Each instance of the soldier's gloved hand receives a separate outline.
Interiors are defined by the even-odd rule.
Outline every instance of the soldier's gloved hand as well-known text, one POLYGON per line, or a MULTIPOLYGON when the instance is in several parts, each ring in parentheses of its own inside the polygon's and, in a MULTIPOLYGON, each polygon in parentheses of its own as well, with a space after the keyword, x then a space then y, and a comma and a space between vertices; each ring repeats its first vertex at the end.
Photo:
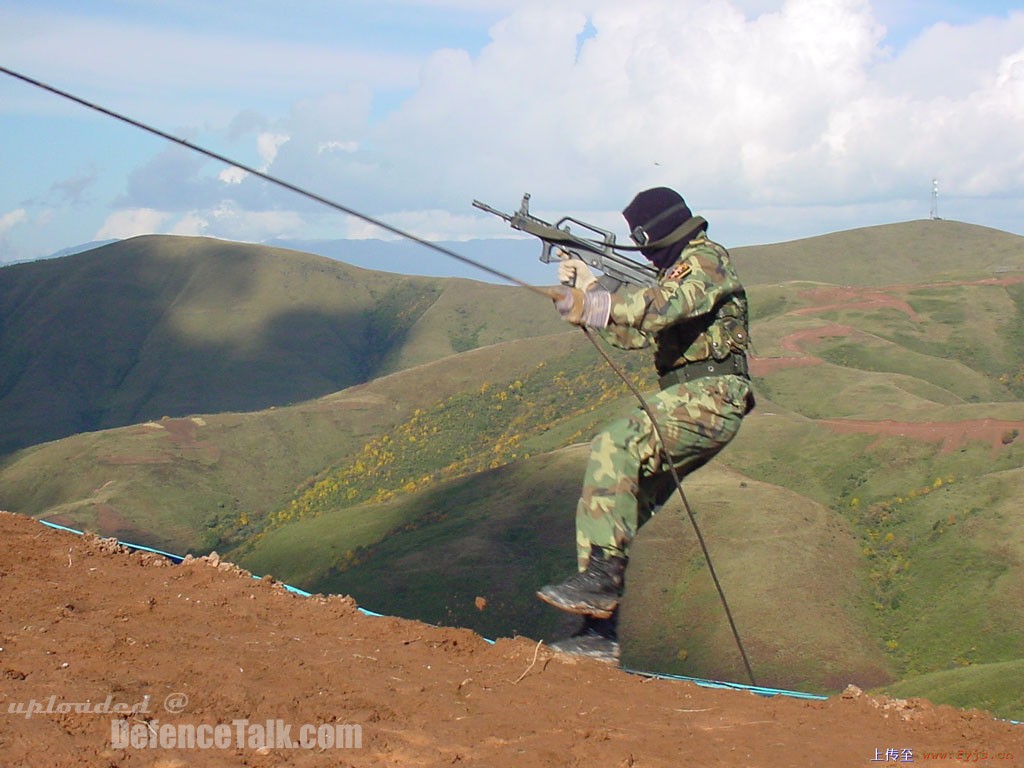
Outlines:
POLYGON ((610 312, 610 294, 603 290, 582 291, 577 288, 565 286, 557 286, 545 290, 555 303, 555 307, 563 319, 572 324, 576 325, 603 328, 607 326, 610 312))
POLYGON ((577 288, 561 285, 556 287, 548 288, 546 291, 555 304, 555 308, 563 319, 570 323, 578 325, 582 322, 585 295, 577 288))
POLYGON ((558 270, 558 277, 561 284, 574 287, 585 292, 591 290, 597 283, 597 279, 590 267, 580 259, 569 257, 559 263, 558 270))

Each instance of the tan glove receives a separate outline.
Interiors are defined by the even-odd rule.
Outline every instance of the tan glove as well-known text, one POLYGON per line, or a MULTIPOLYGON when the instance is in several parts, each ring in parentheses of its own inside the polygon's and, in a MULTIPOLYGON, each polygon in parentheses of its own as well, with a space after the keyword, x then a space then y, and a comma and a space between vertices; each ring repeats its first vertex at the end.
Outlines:
POLYGON ((589 266, 579 258, 569 257, 567 253, 567 258, 559 263, 558 270, 558 277, 561 284, 574 287, 582 291, 587 291, 597 284, 597 279, 589 266))
POLYGON ((564 320, 575 325, 581 325, 584 309, 584 294, 579 289, 562 285, 545 289, 550 298, 554 301, 556 309, 564 320))
POLYGON ((564 320, 575 325, 585 326, 593 328, 605 328, 608 324, 610 317, 611 294, 606 290, 597 289, 586 292, 567 286, 559 286, 544 289, 548 296, 552 298, 559 313, 564 320))

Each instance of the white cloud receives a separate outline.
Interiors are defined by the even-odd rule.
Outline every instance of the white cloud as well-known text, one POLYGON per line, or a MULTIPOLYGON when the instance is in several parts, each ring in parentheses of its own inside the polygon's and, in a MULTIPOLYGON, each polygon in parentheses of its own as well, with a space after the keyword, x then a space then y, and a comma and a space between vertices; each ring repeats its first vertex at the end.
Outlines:
MULTIPOLYGON (((470 208, 474 197, 510 211, 529 190, 539 211, 584 211, 606 226, 622 226, 618 212, 638 189, 663 183, 680 189, 696 211, 713 211, 758 241, 768 232, 814 234, 918 210, 926 216, 931 178, 939 177, 950 219, 955 201, 994 198, 1012 201, 1001 209, 1023 230, 1024 136, 1024 11, 965 24, 935 23, 893 49, 880 22, 881 0, 567 0, 556 2, 510 1, 487 5, 509 10, 480 50, 441 47, 424 57, 332 49, 323 43, 280 42, 36 14, 30 34, 0 33, 16 58, 75 73, 84 38, 100 53, 83 66, 82 81, 106 83, 131 105, 166 94, 171 115, 179 98, 188 104, 177 123, 242 153, 238 160, 426 237, 453 239, 506 229, 470 208), (128 32, 135 36, 128 51, 110 48, 128 32), (140 62, 121 78, 113 76, 130 56, 140 62), (43 60, 41 50, 58 51, 53 65, 43 60)), ((311 231, 381 238, 378 229, 340 216, 234 168, 222 169, 174 148, 161 151, 134 173, 101 233, 142 226, 250 240, 311 231)), ((407 0, 418 5, 457 8, 474 4, 466 0, 407 0)))
POLYGON ((259 156, 262 164, 260 169, 266 171, 272 163, 277 154, 280 147, 287 142, 291 138, 286 134, 263 132, 257 138, 257 147, 259 156))
POLYGON ((186 236, 202 236, 208 234, 209 224, 207 219, 201 215, 195 212, 189 212, 175 221, 170 227, 167 234, 186 236))
POLYGON ((5 234, 16 226, 27 221, 28 217, 27 211, 23 208, 19 208, 0 215, 0 235, 5 234))
POLYGON ((188 236, 204 236, 243 241, 257 242, 276 237, 302 237, 304 221, 297 213, 290 211, 250 211, 240 208, 234 201, 225 200, 210 209, 180 212, 164 211, 146 208, 124 209, 111 214, 94 236, 95 240, 115 238, 122 239, 145 234, 168 234, 188 236))
MULTIPOLYGON (((443 240, 461 241, 479 238, 517 238, 524 237, 499 221, 497 225, 493 222, 471 215, 461 215, 438 209, 434 210, 397 212, 380 219, 383 223, 428 241, 443 240)), ((363 239, 396 240, 398 236, 374 224, 352 217, 347 217, 348 226, 343 236, 348 239, 363 239)))
POLYGON ((436 51, 423 65, 417 89, 381 122, 370 121, 373 89, 350 87, 294 103, 289 115, 259 135, 260 159, 282 177, 340 191, 346 202, 380 212, 432 211, 425 215, 393 214, 433 233, 465 224, 470 199, 485 195, 512 205, 523 191, 534 191, 539 203, 594 210, 618 210, 640 188, 662 183, 677 187, 699 207, 838 205, 884 199, 908 199, 936 175, 950 192, 963 195, 1024 194, 1024 158, 998 147, 1018 146, 1024 131, 1020 40, 1024 40, 1024 14, 964 26, 934 25, 897 55, 884 46, 885 33, 867 0, 792 0, 753 12, 727 0, 599 0, 559 4, 522 3, 491 30, 491 41, 477 56, 455 48, 436 51), (929 66, 949 87, 938 87, 924 76, 929 66))
POLYGON ((337 152, 351 153, 356 152, 359 148, 358 142, 352 141, 344 141, 331 140, 321 142, 317 147, 316 151, 318 155, 331 152, 337 152))
POLYGON ((222 238, 256 242, 276 237, 301 237, 303 233, 303 218, 295 211, 252 211, 243 209, 232 200, 225 200, 212 210, 193 214, 197 218, 201 215, 205 224, 204 230, 205 234, 222 238))
POLYGON ((492 29, 492 41, 477 57, 456 49, 436 52, 424 67, 418 91, 365 140, 388 162, 375 168, 402 182, 387 188, 397 209, 421 203, 455 208, 480 195, 514 202, 524 190, 562 205, 598 208, 621 207, 638 188, 663 183, 676 186, 699 205, 725 209, 750 205, 830 205, 912 197, 937 174, 952 194, 1024 196, 1024 160, 1017 149, 1024 131, 1020 43, 1024 38, 1024 14, 958 27, 934 27, 899 56, 884 47, 884 31, 866 0, 789 0, 772 11, 750 17, 725 0, 636 0, 588 3, 590 31, 579 4, 525 5, 492 29), (960 72, 947 91, 918 77, 930 61, 936 73, 960 72))
POLYGON ((248 172, 235 166, 231 166, 218 173, 218 179, 227 184, 239 184, 250 175, 248 172))
POLYGON ((117 211, 107 217, 103 224, 93 237, 92 240, 119 239, 124 239, 141 235, 160 232, 163 224, 170 218, 169 214, 152 209, 137 208, 117 211))
MULTIPOLYGON (((256 144, 257 153, 260 160, 259 171, 266 173, 276 156, 280 147, 291 138, 285 134, 262 132, 257 135, 256 144)), ((236 166, 231 166, 220 171, 217 178, 226 184, 231 185, 239 184, 250 176, 249 172, 236 166)))
MULTIPOLYGON (((538 205, 615 212, 640 188, 660 184, 675 186, 698 208, 838 210, 839 206, 911 198, 937 175, 951 195, 1024 195, 1024 157, 998 148, 1016 146, 1024 133, 1023 14, 964 26, 934 25, 896 55, 884 46, 885 33, 867 0, 788 0, 780 4, 718 0, 582 0, 558 4, 522 3, 491 29, 491 42, 476 55, 457 49, 436 50, 423 65, 416 90, 382 120, 373 120, 374 87, 350 83, 295 102, 282 118, 252 122, 261 169, 316 191, 335 190, 345 204, 441 237, 457 238, 473 232, 470 200, 477 196, 511 208, 525 190, 534 192, 538 205), (924 77, 929 65, 951 85, 945 90, 924 77)), ((238 169, 226 169, 218 177, 235 188, 236 222, 244 209, 313 211, 307 202, 257 186, 238 169)), ((214 193, 202 180, 199 164, 178 164, 194 205, 214 193)), ((355 225, 351 236, 382 236, 371 226, 355 225)), ((159 199, 167 199, 166 189, 140 185, 159 199)))

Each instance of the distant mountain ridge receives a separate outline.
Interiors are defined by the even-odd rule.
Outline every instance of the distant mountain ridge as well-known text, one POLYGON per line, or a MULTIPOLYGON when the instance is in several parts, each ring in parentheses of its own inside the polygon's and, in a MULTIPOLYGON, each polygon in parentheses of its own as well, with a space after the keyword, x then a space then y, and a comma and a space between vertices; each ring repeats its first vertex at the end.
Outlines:
POLYGON ((118 239, 108 239, 104 240, 92 241, 61 249, 44 258, 52 259, 64 257, 91 250, 118 242, 118 239))

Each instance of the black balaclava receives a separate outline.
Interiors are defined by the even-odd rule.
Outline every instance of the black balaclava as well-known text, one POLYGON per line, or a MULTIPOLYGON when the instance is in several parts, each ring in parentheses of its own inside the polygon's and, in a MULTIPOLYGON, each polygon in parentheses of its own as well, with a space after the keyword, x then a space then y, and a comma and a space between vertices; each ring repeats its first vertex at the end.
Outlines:
MULTIPOLYGON (((654 242, 666 236, 693 218, 692 213, 679 193, 667 187, 657 187, 640 192, 623 211, 623 215, 629 225, 632 237, 642 246, 647 242, 654 242)), ((697 233, 708 227, 704 221, 701 226, 695 227, 692 233, 676 242, 657 249, 641 248, 641 253, 659 270, 666 269, 674 264, 682 250, 697 233)))

